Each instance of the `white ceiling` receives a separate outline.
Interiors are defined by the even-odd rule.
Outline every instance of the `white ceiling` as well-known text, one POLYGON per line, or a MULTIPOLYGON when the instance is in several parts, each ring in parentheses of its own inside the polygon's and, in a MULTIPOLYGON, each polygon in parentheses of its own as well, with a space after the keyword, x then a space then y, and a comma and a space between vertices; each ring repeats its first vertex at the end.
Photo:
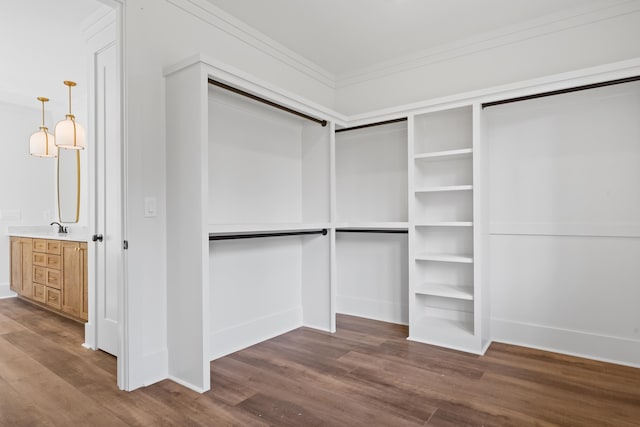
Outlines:
POLYGON ((4 1, 0 1, 0 56, 2 63, 0 70, 0 100, 16 101, 15 97, 31 97, 34 108, 40 108, 35 97, 44 96, 51 98, 51 107, 67 104, 67 89, 62 82, 67 79, 77 81, 79 86, 76 91, 78 101, 83 97, 87 82, 87 62, 84 50, 84 38, 82 34, 82 24, 94 13, 107 7, 96 0, 32 0, 4 1))
POLYGON ((482 35, 495 30, 537 20, 549 21, 560 14, 573 15, 622 3, 620 0, 269 0, 207 0, 212 4, 275 41, 316 64, 326 71, 338 77, 358 72, 375 65, 411 55, 419 52, 482 35))

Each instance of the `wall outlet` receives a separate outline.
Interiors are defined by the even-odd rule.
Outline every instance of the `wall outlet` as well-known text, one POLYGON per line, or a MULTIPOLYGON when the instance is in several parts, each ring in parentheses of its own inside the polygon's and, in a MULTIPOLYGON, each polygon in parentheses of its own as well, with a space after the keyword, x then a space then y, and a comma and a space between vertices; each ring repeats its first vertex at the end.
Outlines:
POLYGON ((9 221, 17 221, 21 219, 21 211, 18 209, 1 209, 0 212, 0 220, 9 221))

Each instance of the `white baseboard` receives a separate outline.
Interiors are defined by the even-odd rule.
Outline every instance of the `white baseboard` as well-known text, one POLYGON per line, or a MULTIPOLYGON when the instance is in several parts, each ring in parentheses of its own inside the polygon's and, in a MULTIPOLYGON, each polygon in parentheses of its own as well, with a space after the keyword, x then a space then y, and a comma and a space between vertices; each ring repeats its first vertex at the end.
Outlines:
POLYGON ((165 348, 160 350, 148 353, 140 358, 136 358, 135 366, 129 366, 129 385, 127 390, 131 391, 141 387, 145 387, 155 383, 169 378, 168 371, 168 350, 165 348))
POLYGON ((4 284, 0 284, 0 299, 10 298, 17 297, 17 294, 10 290, 10 284, 8 283, 2 283, 4 284))
POLYGON ((302 326, 302 309, 300 307, 289 310, 253 320, 230 328, 213 332, 210 335, 210 360, 214 360, 263 341, 267 340, 302 326))
POLYGON ((92 323, 88 322, 86 323, 85 324, 85 338, 84 342, 83 347, 94 350, 97 350, 97 345, 95 337, 95 331, 96 329, 92 323))
POLYGON ((534 324, 513 321, 502 319, 491 319, 491 337, 494 342, 498 342, 528 347, 611 363, 634 367, 640 367, 640 341, 617 337, 607 336, 578 331, 556 328, 534 324))
POLYGON ((376 320, 392 323, 408 325, 408 306, 398 303, 393 303, 385 301, 372 300, 368 299, 340 296, 336 296, 336 313, 351 315, 376 320))
POLYGON ((147 386, 168 378, 168 351, 165 347, 164 349, 149 353, 144 355, 142 365, 145 367, 143 381, 144 386, 147 386))
POLYGON ((167 379, 168 379, 176 383, 192 390, 201 394, 209 390, 205 390, 192 384, 170 375, 167 379))

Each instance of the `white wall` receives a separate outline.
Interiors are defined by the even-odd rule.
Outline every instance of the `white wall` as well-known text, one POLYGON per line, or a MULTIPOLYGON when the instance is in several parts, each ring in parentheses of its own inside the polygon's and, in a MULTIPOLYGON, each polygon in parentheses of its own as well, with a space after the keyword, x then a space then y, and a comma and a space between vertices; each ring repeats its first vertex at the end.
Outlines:
POLYGON ((125 82, 127 89, 126 111, 127 117, 126 130, 128 142, 127 153, 127 238, 129 242, 128 259, 129 324, 132 364, 130 368, 130 387, 134 388, 166 377, 166 261, 166 233, 180 230, 166 230, 166 162, 172 160, 166 158, 165 120, 172 120, 165 116, 165 83, 161 69, 196 53, 207 55, 320 104, 329 105, 333 104, 333 91, 318 81, 291 68, 279 60, 250 46, 231 35, 206 22, 212 19, 204 10, 194 8, 194 4, 183 0, 126 0, 125 46, 126 58, 125 82), (158 217, 144 218, 144 196, 155 196, 158 200, 158 217))
POLYGON ((537 28, 521 28, 519 32, 503 34, 497 33, 492 37, 481 37, 431 52, 419 59, 387 66, 352 78, 338 81, 335 109, 344 114, 357 114, 443 96, 465 92, 633 58, 640 57, 640 2, 634 1, 603 13, 587 15, 571 20, 551 23, 537 28))
POLYGON ((487 127, 490 225, 489 229, 492 338, 496 340, 640 366, 640 268, 640 120, 640 82, 625 84, 488 108, 483 112, 487 127))
MULTIPOLYGON (((0 296, 4 285, 8 284, 10 280, 9 267, 9 239, 7 233, 7 226, 24 225, 39 225, 48 224, 53 217, 55 206, 55 167, 56 159, 34 157, 29 155, 29 136, 38 129, 41 119, 41 113, 37 107, 37 103, 31 108, 8 103, 0 102, 0 126, 3 130, 2 144, 3 150, 0 156, 0 224, 0 296), (2 214, 9 211, 18 211, 20 218, 16 220, 2 220, 2 214)), ((51 116, 47 114, 46 121, 51 123, 51 116)))

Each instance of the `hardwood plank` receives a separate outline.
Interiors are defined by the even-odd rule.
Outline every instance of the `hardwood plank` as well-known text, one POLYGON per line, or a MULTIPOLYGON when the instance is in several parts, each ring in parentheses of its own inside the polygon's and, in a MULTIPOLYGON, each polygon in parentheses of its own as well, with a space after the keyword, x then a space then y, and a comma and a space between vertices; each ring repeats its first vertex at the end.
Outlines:
POLYGON ((0 378, 0 425, 5 426, 53 426, 54 424, 45 417, 30 399, 27 399, 10 386, 3 378, 0 378))
POLYGON ((116 388, 116 359, 105 353, 82 348, 83 326, 13 298, 0 301, 0 425, 22 426, 49 425, 206 426, 215 425, 262 426, 310 425, 337 426, 481 426, 637 426, 640 416, 640 370, 510 345, 494 343, 483 357, 408 341, 405 326, 340 315, 336 334, 301 328, 211 362, 212 390, 201 395, 167 380, 127 393, 116 388))

